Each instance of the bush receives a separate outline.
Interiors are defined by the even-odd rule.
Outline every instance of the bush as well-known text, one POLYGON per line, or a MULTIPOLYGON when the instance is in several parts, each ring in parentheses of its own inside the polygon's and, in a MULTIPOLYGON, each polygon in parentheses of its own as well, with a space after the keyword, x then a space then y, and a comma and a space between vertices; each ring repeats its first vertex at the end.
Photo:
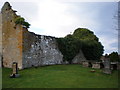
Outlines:
POLYGON ((27 28, 31 27, 29 26, 31 25, 27 22, 25 20, 23 17, 18 16, 15 20, 15 21, 16 26, 18 24, 25 26, 27 28))

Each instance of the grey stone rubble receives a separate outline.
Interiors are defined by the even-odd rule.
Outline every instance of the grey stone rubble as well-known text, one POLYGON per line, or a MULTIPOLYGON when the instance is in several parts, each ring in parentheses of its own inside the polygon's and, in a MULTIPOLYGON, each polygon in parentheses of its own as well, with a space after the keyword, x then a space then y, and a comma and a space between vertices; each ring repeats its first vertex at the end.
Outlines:
POLYGON ((86 59, 81 49, 78 54, 73 58, 72 63, 75 64, 82 64, 83 61, 86 61, 86 59))

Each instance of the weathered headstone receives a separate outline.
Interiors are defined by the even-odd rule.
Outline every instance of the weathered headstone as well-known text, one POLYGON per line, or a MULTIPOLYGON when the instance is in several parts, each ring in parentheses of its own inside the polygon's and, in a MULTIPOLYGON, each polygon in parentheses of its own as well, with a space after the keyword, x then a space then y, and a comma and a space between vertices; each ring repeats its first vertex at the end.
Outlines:
POLYGON ((110 63, 110 62, 109 58, 106 58, 103 63, 104 65, 103 73, 107 74, 111 74, 110 63))
POLYGON ((11 75, 9 76, 12 78, 14 78, 19 77, 18 70, 18 63, 14 62, 13 61, 12 67, 13 71, 11 75))
POLYGON ((89 67, 89 62, 85 61, 82 63, 83 67, 89 67))
POLYGON ((95 62, 97 63, 92 63, 92 68, 99 69, 100 69, 100 63, 95 62))

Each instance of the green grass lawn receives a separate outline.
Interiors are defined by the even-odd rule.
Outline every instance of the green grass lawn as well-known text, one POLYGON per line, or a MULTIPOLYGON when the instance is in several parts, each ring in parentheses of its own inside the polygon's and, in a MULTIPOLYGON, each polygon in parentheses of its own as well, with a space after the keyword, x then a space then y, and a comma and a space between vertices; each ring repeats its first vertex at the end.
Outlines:
POLYGON ((3 71, 2 77, 3 81, 2 86, 3 84, 3 88, 118 88, 118 73, 119 72, 115 71, 110 75, 107 75, 102 73, 101 69, 96 69, 95 68, 96 72, 91 72, 89 71, 93 69, 91 68, 87 68, 83 67, 80 65, 55 65, 51 66, 41 67, 36 68, 32 68, 26 69, 19 71, 20 77, 18 78, 9 78, 10 73, 11 75, 12 69, 4 68, 2 69, 3 71))

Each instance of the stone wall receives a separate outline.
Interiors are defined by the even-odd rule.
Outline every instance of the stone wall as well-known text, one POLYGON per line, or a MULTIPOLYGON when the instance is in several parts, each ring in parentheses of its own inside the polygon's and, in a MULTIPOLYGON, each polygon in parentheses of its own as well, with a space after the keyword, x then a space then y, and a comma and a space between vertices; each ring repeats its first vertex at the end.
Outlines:
POLYGON ((1 62, 2 58, 2 14, 0 12, 0 68, 2 66, 1 62))
POLYGON ((22 27, 21 25, 17 25, 15 29, 15 25, 14 20, 16 16, 14 9, 13 11, 9 3, 6 2, 2 8, 1 12, 2 14, 2 40, 3 52, 2 57, 3 55, 3 65, 4 67, 8 67, 11 68, 12 64, 12 62, 18 62, 18 67, 21 68, 22 68, 22 47, 21 49, 22 43, 22 27))
POLYGON ((31 32, 29 32, 26 30, 24 30, 23 33, 23 67, 25 68, 35 66, 53 65, 54 64, 61 64, 63 60, 63 56, 61 52, 59 51, 57 43, 55 38, 50 36, 37 35, 31 32))
POLYGON ((20 25, 16 25, 15 23, 15 19, 17 16, 14 10, 13 10, 8 2, 6 2, 2 8, 1 12, 2 16, 2 21, 3 19, 2 26, 2 30, 0 30, 1 35, 3 40, 2 44, 0 43, 1 44, 0 46, 1 48, 3 44, 3 51, 2 55, 3 57, 3 66, 11 68, 13 62, 17 62, 18 64, 19 69, 28 68, 28 67, 37 66, 49 65, 56 64, 61 64, 62 62, 63 55, 62 55, 57 46, 57 43, 55 38, 54 37, 39 35, 37 35, 33 33, 28 31, 24 26, 20 25))
MULTIPOLYGON (((17 11, 13 10, 8 2, 6 2, 2 8, 1 12, 2 16, 2 31, 0 28, 0 48, 2 48, 1 52, 2 52, 3 67, 7 67, 11 68, 13 62, 17 62, 18 63, 18 67, 19 69, 28 68, 34 66, 41 66, 48 65, 59 64, 63 64, 63 56, 61 52, 59 51, 56 39, 55 38, 55 37, 40 35, 38 35, 34 33, 28 31, 28 29, 21 25, 16 25, 15 22, 15 18, 17 17, 16 12, 17 11)), ((73 63, 80 63, 82 59, 83 61, 85 58, 81 50, 80 49, 80 53, 73 59, 73 63)))

